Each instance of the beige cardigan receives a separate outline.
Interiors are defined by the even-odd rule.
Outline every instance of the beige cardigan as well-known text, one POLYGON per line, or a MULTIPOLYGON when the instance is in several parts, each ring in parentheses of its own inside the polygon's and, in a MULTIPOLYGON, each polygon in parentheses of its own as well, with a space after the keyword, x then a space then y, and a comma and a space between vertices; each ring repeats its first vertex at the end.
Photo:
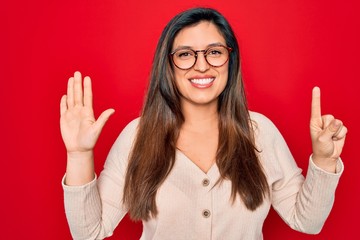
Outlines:
MULTIPOLYGON (((272 122, 261 114, 251 112, 251 118, 257 123, 256 138, 257 147, 261 150, 260 158, 266 173, 271 192, 270 197, 258 208, 253 212, 248 210, 239 199, 232 205, 230 201, 231 189, 231 184, 227 179, 220 184, 214 185, 220 176, 218 166, 214 164, 206 174, 180 151, 176 151, 176 162, 170 174, 157 192, 156 200, 158 211, 158 217, 143 222, 142 240, 154 239, 205 240, 231 239, 258 240, 262 239, 262 226, 271 206, 275 209, 282 218, 290 227, 299 231, 310 233, 319 233, 333 205, 335 190, 343 170, 343 162, 339 159, 336 174, 328 173, 315 166, 310 157, 306 181, 297 166, 283 138, 272 122)), ((122 203, 124 180, 128 157, 136 131, 138 119, 134 119, 122 132, 111 149, 108 156, 103 170, 98 178, 83 186, 71 187, 63 184, 66 214, 72 235, 74 239, 102 239, 112 235, 113 231, 127 212, 122 203)))

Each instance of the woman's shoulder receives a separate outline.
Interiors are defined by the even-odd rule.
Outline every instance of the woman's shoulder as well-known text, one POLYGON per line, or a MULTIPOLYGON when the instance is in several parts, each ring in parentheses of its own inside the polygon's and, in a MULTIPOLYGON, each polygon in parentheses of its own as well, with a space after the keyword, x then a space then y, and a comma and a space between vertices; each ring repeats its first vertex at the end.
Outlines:
POLYGON ((139 117, 130 121, 123 129, 118 136, 114 144, 116 146, 114 147, 127 146, 127 147, 131 146, 135 138, 140 118, 139 117))
POLYGON ((135 134, 137 130, 140 119, 140 117, 138 117, 128 122, 128 123, 123 129, 120 134, 120 137, 129 138, 130 136, 130 138, 134 137, 135 134))
POLYGON ((123 130, 124 131, 136 131, 138 125, 140 120, 140 117, 138 117, 134 119, 129 122, 128 123, 123 130))
POLYGON ((253 128, 255 132, 258 137, 272 137, 270 138, 276 137, 279 135, 279 131, 273 122, 266 116, 260 113, 252 111, 249 111, 249 113, 253 128))
POLYGON ((254 125, 260 127, 258 128, 269 127, 275 127, 274 123, 266 116, 258 112, 250 111, 249 112, 250 118, 254 125))

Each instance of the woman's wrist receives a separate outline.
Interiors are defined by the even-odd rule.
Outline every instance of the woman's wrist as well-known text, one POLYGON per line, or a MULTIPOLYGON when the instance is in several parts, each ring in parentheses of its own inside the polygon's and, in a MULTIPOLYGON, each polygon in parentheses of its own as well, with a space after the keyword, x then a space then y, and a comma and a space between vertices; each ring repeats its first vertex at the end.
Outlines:
POLYGON ((313 155, 312 158, 314 164, 318 167, 327 172, 332 173, 336 173, 337 159, 327 158, 320 158, 313 155))
POLYGON ((65 184, 71 186, 78 186, 83 185, 90 182, 94 179, 95 176, 94 171, 94 157, 92 149, 91 151, 81 152, 68 152, 67 155, 67 162, 66 173, 65 184))

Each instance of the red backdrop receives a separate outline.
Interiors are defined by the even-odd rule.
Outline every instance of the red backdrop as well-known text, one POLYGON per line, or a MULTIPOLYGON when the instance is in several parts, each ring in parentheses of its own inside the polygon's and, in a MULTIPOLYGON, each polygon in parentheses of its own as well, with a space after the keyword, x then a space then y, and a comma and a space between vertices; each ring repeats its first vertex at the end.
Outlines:
MULTIPOLYGON (((216 2, 183 0, 178 2, 162 0, 142 1, 10 1, 0 3, 1 49, 0 61, 1 147, 2 190, 0 207, 2 215, 1 239, 71 239, 64 212, 61 179, 65 171, 66 155, 59 131, 59 100, 66 91, 67 80, 76 69, 92 77, 95 97, 95 110, 97 114, 109 107, 115 108, 116 112, 106 126, 96 147, 96 172, 100 173, 108 151, 118 134, 128 122, 139 114, 143 100, 155 46, 163 28, 173 15, 187 8, 201 5, 217 8, 226 16, 233 26, 241 46, 243 74, 251 109, 263 113, 273 120, 283 134, 300 167, 306 170, 311 149, 308 129, 312 86, 321 86, 323 113, 331 113, 343 120, 350 130, 342 156, 345 163, 345 171, 338 188, 334 207, 321 233, 315 236, 298 233, 287 227, 275 212, 271 211, 264 227, 264 236, 266 240, 291 239, 358 239, 358 228, 355 220, 359 215, 359 191, 357 138, 360 134, 358 126, 359 115, 359 84, 358 69, 360 53, 359 18, 360 7, 356 0, 340 1, 309 0, 297 1, 224 0, 216 2)), ((132 223, 126 218, 116 230, 113 239, 139 239, 142 225, 132 223)))

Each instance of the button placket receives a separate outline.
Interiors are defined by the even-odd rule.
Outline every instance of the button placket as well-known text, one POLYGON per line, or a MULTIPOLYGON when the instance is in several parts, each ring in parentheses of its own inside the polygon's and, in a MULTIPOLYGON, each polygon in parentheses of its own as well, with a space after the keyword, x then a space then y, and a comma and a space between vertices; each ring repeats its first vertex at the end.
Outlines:
MULTIPOLYGON (((205 207, 202 211, 202 216, 205 218, 209 218, 211 215, 211 211, 208 209, 209 205, 205 203, 211 203, 211 198, 209 200, 208 196, 209 197, 208 193, 204 195, 208 195, 207 200, 202 203, 204 203, 204 207, 205 207)), ((207 188, 210 184, 210 179, 206 177, 204 178, 203 179, 201 183, 204 188, 204 189, 207 193, 208 189, 207 191, 208 188, 207 188)), ((209 195, 211 196, 211 194, 209 195)))
POLYGON ((199 198, 197 200, 197 205, 196 209, 198 221, 196 222, 197 230, 196 237, 193 239, 211 239, 212 224, 213 210, 212 205, 213 207, 212 186, 212 179, 208 175, 204 174, 202 177, 197 180, 198 182, 199 198))

